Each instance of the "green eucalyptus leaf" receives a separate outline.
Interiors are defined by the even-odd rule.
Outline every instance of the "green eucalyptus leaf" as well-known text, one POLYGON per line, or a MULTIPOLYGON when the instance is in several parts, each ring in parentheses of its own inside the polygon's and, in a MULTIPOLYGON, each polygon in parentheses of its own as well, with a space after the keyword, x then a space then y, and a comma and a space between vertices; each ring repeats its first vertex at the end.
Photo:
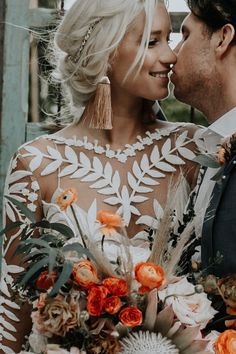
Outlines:
POLYGON ((50 249, 49 256, 49 272, 50 274, 53 270, 56 264, 56 260, 58 255, 58 250, 54 249, 50 249))
POLYGON ((224 170, 223 166, 222 168, 220 168, 218 172, 211 178, 211 180, 216 181, 218 183, 222 183, 222 178, 224 170))
POLYGON ((25 224, 21 221, 16 221, 8 225, 3 229, 0 232, 0 237, 5 234, 14 229, 17 228, 23 224, 25 224))
POLYGON ((19 201, 14 198, 7 196, 4 197, 9 200, 11 202, 19 209, 21 213, 33 223, 35 223, 35 217, 34 213, 29 210, 23 203, 19 201))
POLYGON ((80 255, 86 255, 89 259, 93 259, 96 263, 96 260, 90 251, 86 248, 85 248, 80 244, 76 242, 76 243, 69 244, 63 247, 62 250, 63 253, 71 251, 75 251, 80 255))
POLYGON ((16 251, 15 249, 14 255, 17 256, 21 254, 29 254, 31 249, 32 249, 33 246, 31 244, 27 244, 26 246, 25 242, 20 242, 17 246, 16 251))
POLYGON ((219 168, 220 166, 219 164, 213 155, 201 154, 199 154, 192 160, 198 163, 203 166, 213 168, 219 168))
POLYGON ((63 266, 62 270, 59 277, 54 285, 52 290, 49 294, 49 296, 53 296, 57 294, 63 285, 67 282, 71 275, 73 267, 73 265, 71 262, 67 261, 66 260, 63 266))
POLYGON ((50 245, 45 241, 40 238, 30 238, 32 239, 28 239, 24 241, 21 241, 20 244, 24 244, 27 245, 29 244, 36 247, 36 246, 40 246, 46 248, 50 248, 50 245))
POLYGON ((33 260, 39 256, 40 256, 42 255, 41 250, 36 250, 32 252, 31 252, 28 254, 23 258, 24 260, 24 262, 26 262, 31 259, 33 260))
POLYGON ((39 228, 44 228, 42 229, 46 228, 44 229, 49 229, 51 228, 50 224, 51 225, 49 221, 45 219, 42 220, 33 224, 32 227, 39 228))
MULTIPOLYGON (((42 248, 38 249, 32 252, 31 250, 30 254, 28 251, 28 254, 25 258, 27 257, 28 261, 30 259, 34 260, 32 259, 37 255, 41 258, 46 256, 47 255, 49 256, 52 249, 50 248, 42 248), (35 253, 36 252, 38 253, 35 253)), ((32 247, 31 248, 32 250, 32 247)))
POLYGON ((33 232, 32 228, 30 231, 28 231, 29 227, 27 227, 23 229, 20 235, 20 237, 22 241, 25 240, 26 240, 32 236, 33 232))
POLYGON ((22 286, 28 282, 31 278, 36 273, 41 269, 48 265, 49 259, 49 257, 47 256, 36 263, 31 267, 27 271, 23 278, 22 279, 19 284, 19 287, 22 286))
POLYGON ((68 226, 64 224, 60 223, 51 223, 50 225, 51 229, 52 229, 59 232, 60 233, 65 236, 66 236, 67 239, 73 238, 75 236, 73 230, 68 226))

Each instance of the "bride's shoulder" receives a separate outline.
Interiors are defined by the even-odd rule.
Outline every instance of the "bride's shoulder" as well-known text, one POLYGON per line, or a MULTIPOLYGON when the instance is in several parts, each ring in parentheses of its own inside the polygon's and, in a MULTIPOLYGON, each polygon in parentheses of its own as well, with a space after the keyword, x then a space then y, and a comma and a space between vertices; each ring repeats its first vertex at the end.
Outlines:
POLYGON ((189 132, 188 133, 188 137, 193 138, 193 137, 201 134, 204 129, 204 127, 193 123, 185 122, 179 122, 161 121, 157 121, 157 129, 161 131, 165 131, 165 130, 170 132, 170 134, 176 134, 178 135, 185 131, 189 132))

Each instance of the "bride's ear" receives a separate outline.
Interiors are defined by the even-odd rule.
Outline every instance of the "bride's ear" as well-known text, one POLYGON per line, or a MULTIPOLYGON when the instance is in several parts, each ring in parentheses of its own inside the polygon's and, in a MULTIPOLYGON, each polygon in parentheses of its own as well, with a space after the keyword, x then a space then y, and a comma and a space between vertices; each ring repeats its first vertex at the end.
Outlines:
POLYGON ((216 52, 219 56, 223 55, 228 49, 232 42, 235 36, 235 29, 233 25, 228 23, 229 24, 225 24, 221 29, 217 31, 217 35, 216 48, 215 47, 216 52))

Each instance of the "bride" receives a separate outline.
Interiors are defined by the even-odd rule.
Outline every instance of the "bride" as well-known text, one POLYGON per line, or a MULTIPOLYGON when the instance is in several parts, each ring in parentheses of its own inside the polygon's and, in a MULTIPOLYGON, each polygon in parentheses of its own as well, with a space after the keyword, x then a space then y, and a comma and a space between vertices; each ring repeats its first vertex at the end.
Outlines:
MULTIPOLYGON (((37 221, 46 218, 51 221, 66 222, 73 230, 76 238, 81 238, 81 233, 94 237, 94 241, 100 248, 103 235, 99 233, 92 234, 89 216, 91 212, 117 213, 121 216, 130 240, 130 249, 134 262, 147 259, 150 253, 154 236, 166 202, 170 181, 175 182, 183 175, 185 198, 196 183, 197 168, 192 161, 196 147, 194 141, 194 134, 197 129, 194 125, 181 123, 172 123, 158 119, 155 100, 162 100, 168 96, 169 74, 177 58, 169 46, 171 24, 164 2, 155 0, 77 0, 65 16, 55 34, 55 77, 62 83, 65 96, 73 121, 55 134, 42 136, 20 147, 11 161, 5 187, 4 195, 12 197, 24 203, 35 214, 37 221), (74 211, 81 227, 77 228, 67 202, 76 198, 74 211)), ((2 353, 15 353, 20 350, 25 336, 30 330, 30 308, 20 308, 11 298, 11 287, 13 283, 13 276, 20 271, 19 260, 13 253, 19 240, 18 233, 5 237, 2 284, 1 289, 1 339, 0 348, 2 353)), ((122 237, 119 233, 105 236, 103 246, 107 255, 116 259, 122 251, 122 237)), ((22 213, 6 198, 4 204, 6 224, 22 218, 22 213)))

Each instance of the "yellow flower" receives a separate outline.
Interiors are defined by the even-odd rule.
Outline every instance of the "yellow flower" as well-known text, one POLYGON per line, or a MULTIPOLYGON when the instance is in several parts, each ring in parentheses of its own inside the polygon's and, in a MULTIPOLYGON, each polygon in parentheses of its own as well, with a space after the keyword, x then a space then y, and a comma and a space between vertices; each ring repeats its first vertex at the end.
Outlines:
POLYGON ((111 211, 100 210, 97 215, 97 217, 98 221, 104 226, 101 228, 101 232, 106 236, 110 236, 115 232, 117 227, 122 227, 123 225, 123 221, 120 215, 110 212, 111 211))
POLYGON ((59 206, 61 209, 62 210, 66 210, 69 206, 77 201, 78 197, 77 191, 73 188, 67 188, 57 197, 56 201, 59 206))

